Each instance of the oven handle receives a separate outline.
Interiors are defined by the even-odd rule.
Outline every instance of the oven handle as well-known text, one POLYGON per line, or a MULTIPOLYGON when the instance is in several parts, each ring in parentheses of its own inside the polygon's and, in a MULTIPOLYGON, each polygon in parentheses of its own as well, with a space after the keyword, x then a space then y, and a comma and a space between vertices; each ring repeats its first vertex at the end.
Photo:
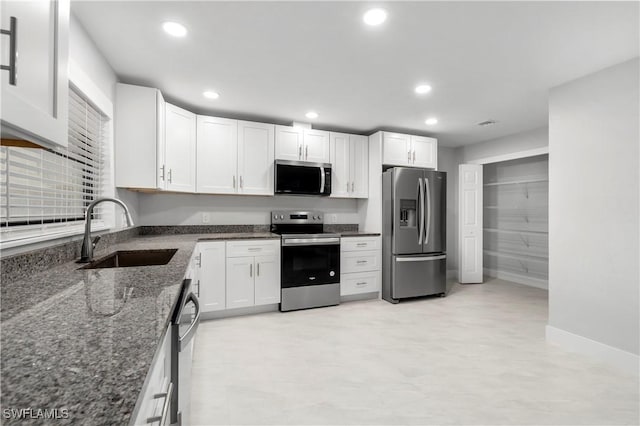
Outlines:
POLYGON ((283 239, 282 246, 297 246, 320 245, 340 245, 340 237, 331 237, 329 238, 293 238, 283 239))
POLYGON ((324 194, 325 192, 325 171, 324 167, 320 167, 320 194, 324 194))

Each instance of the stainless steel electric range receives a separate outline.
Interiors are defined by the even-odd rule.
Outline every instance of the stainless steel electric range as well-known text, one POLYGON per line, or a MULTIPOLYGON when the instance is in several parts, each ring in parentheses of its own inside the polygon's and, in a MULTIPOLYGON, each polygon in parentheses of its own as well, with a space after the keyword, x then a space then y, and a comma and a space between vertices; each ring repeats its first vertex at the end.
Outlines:
POLYGON ((340 235, 332 233, 323 233, 324 216, 322 212, 312 211, 273 211, 271 217, 271 232, 280 234, 282 238, 281 257, 281 300, 280 311, 286 311, 327 306, 340 304, 340 235))

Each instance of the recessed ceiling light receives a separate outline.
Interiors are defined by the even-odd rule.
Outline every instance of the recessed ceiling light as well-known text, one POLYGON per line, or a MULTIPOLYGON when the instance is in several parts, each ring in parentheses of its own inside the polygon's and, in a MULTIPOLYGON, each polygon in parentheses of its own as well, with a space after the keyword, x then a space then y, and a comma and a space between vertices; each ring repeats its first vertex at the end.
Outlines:
POLYGON ((318 118, 318 113, 314 112, 315 111, 310 111, 305 114, 306 117, 310 119, 314 119, 318 118))
POLYGON ((167 21, 169 22, 164 22, 162 26, 165 32, 175 37, 184 37, 187 33, 187 29, 182 25, 178 23, 167 21))
POLYGON ((430 85, 422 84, 420 85, 419 85, 415 88, 415 92, 418 94, 424 94, 429 93, 432 89, 430 85))
POLYGON ((387 16, 387 12, 383 9, 378 8, 374 8, 367 11, 363 16, 363 21, 368 25, 372 26, 376 26, 382 24, 386 20, 387 16))
POLYGON ((425 124, 428 125, 434 125, 438 123, 438 122, 437 118, 433 117, 426 119, 425 124))
POLYGON ((207 91, 203 92, 203 94, 204 97, 210 99, 217 99, 219 98, 219 94, 217 92, 211 91, 207 91))

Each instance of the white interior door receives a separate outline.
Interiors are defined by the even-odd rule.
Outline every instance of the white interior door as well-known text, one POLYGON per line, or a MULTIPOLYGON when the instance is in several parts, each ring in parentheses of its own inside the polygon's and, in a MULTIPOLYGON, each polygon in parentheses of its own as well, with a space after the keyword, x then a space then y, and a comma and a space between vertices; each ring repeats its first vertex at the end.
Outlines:
POLYGON ((460 164, 459 169, 459 275, 458 279, 460 283, 482 283, 483 273, 482 255, 483 243, 483 223, 482 210, 483 206, 482 165, 470 164, 460 164))

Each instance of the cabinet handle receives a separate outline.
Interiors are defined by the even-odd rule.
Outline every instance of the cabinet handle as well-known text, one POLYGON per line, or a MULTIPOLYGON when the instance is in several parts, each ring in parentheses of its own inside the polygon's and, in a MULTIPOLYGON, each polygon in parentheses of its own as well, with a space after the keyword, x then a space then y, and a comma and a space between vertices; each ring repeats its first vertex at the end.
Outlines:
POLYGON ((239 180, 240 185, 240 189, 244 188, 243 187, 243 177, 241 174, 239 180))
POLYGON ((260 251, 263 249, 260 247, 249 247, 248 250, 249 251, 255 252, 256 251, 260 251))
POLYGON ((197 266, 200 267, 202 266, 202 261, 201 257, 202 255, 201 253, 197 256, 196 261, 197 259, 197 266))
POLYGON ((349 191, 349 182, 347 182, 346 185, 346 190, 348 194, 349 191))
POLYGON ((351 192, 354 192, 355 184, 353 181, 351 184, 351 192))
POLYGON ((0 66, 0 69, 9 71, 9 84, 16 86, 17 84, 17 18, 12 16, 10 19, 10 30, 1 29, 0 34, 9 36, 9 65, 4 65, 0 66))
POLYGON ((305 160, 309 159, 308 158, 308 146, 309 145, 305 146, 305 160))
POLYGON ((256 276, 259 277, 260 275, 260 263, 257 263, 256 266, 257 267, 257 271, 256 276))
POLYGON ((168 411, 172 398, 173 388, 173 384, 174 383, 170 382, 168 387, 167 392, 163 393, 155 394, 153 399, 165 398, 161 414, 161 416, 150 417, 146 419, 148 424, 152 423, 159 422, 160 425, 165 425, 166 421, 169 410, 168 411))
POLYGON ((409 149, 408 154, 408 162, 411 163, 411 152, 409 149))
POLYGON ((253 264, 250 264, 250 277, 253 277, 253 264))
POLYGON ((172 183, 172 169, 170 168, 168 172, 168 179, 169 183, 172 183))
POLYGON ((364 264, 369 263, 365 260, 359 260, 355 263, 360 264, 364 264))
POLYGON ((233 187, 235 190, 236 186, 236 177, 234 174, 233 179, 233 187))
POLYGON ((164 165, 160 168, 161 172, 161 176, 160 176, 163 182, 165 179, 165 165, 164 165))
POLYGON ((300 144, 299 149, 299 159, 302 159, 302 147, 300 144))
POLYGON ((414 149, 413 154, 413 163, 415 163, 416 158, 416 154, 414 149))
POLYGON ((363 285, 365 285, 368 283, 366 282, 358 282, 355 284, 359 286, 363 285))
POLYGON ((364 247, 368 245, 368 243, 363 242, 361 243, 357 243, 357 247, 364 247))

